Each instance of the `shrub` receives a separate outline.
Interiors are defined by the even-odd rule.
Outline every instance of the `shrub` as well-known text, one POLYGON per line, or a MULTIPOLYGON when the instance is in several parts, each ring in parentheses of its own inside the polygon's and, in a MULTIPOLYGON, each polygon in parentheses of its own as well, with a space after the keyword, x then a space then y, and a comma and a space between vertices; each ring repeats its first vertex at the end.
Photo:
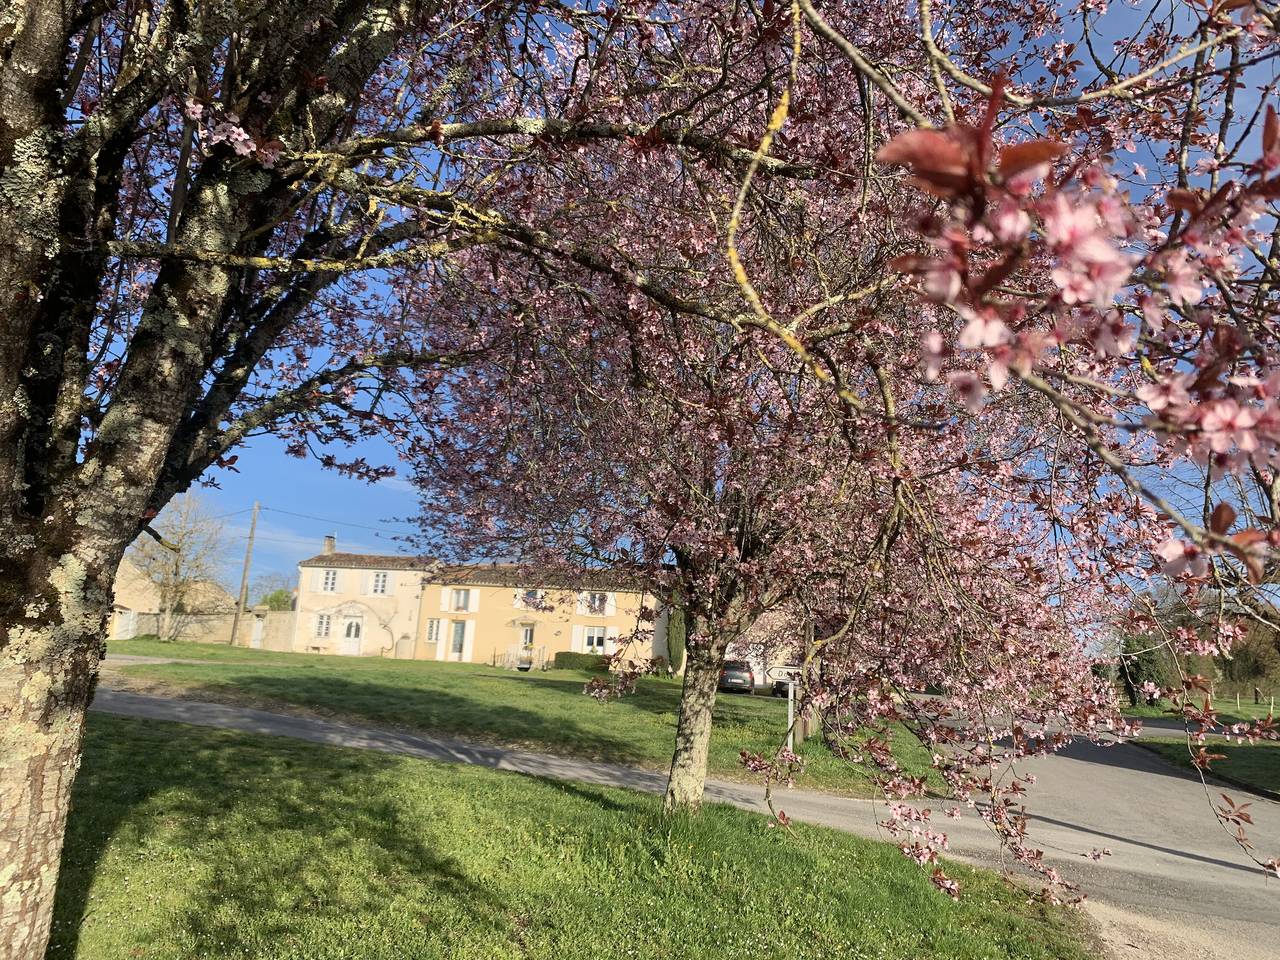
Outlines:
POLYGON ((687 630, 685 611, 681 606, 671 606, 669 610, 667 633, 667 645, 672 673, 677 673, 683 668, 686 648, 687 630))
POLYGON ((1158 637, 1140 635, 1125 637, 1119 664, 1119 680, 1131 704, 1136 706, 1147 701, 1142 691, 1143 684, 1149 681, 1162 690, 1168 688, 1178 674, 1169 651, 1158 637))
POLYGON ((603 655, 562 651, 555 654, 553 666, 557 669, 572 669, 603 673, 608 671, 608 657, 603 655))

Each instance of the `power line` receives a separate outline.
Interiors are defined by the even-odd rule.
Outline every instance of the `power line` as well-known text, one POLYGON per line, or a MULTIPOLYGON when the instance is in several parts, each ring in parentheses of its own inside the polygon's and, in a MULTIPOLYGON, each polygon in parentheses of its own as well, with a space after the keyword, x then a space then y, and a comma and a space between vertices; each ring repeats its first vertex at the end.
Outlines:
POLYGON ((213 516, 208 518, 210 520, 218 520, 250 512, 252 508, 246 508, 228 513, 213 516))
POLYGON ((379 532, 387 530, 397 533, 406 533, 410 531, 402 525, 390 525, 384 524, 376 526, 294 512, 271 507, 263 506, 262 510, 315 521, 370 530, 379 532))

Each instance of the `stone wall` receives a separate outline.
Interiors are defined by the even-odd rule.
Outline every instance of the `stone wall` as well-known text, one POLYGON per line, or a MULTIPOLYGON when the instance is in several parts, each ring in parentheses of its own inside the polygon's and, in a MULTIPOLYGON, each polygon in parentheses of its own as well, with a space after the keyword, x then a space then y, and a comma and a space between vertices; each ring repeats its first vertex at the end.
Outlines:
MULTIPOLYGON (((296 617, 295 611, 272 611, 262 605, 241 615, 237 646, 287 652, 291 651, 296 617)), ((234 617, 234 613, 218 613, 186 616, 182 618, 180 635, 177 639, 184 642, 230 644, 234 617)), ((159 635, 160 614, 141 613, 136 615, 133 636, 159 635)))

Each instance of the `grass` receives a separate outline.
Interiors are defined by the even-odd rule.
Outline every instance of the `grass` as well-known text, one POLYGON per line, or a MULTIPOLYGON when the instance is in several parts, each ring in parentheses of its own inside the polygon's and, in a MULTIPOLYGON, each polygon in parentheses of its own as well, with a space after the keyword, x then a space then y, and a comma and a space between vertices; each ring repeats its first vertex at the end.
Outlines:
MULTIPOLYGON (((1230 744, 1215 738, 1206 744, 1208 752, 1224 755, 1223 759, 1213 761, 1208 774, 1219 775, 1249 787, 1280 793, 1280 741, 1259 741, 1254 744, 1230 744)), ((1148 737, 1144 735, 1138 742, 1179 766, 1193 770, 1185 738, 1148 737)))
MULTIPOLYGON (((1233 698, 1214 698, 1213 705, 1219 714, 1220 723, 1233 723, 1265 718, 1270 712, 1269 700, 1257 706, 1248 699, 1242 697, 1237 708, 1237 701, 1233 698)), ((1167 700, 1154 705, 1143 704, 1136 706, 1123 705, 1122 712, 1125 716, 1143 719, 1154 719, 1181 720, 1179 715, 1171 713, 1167 700)), ((1197 700, 1197 707, 1202 702, 1197 700)))
POLYGON ((1027 903, 1026 894, 991 874, 948 864, 946 870, 961 883, 962 899, 953 903, 892 847, 822 828, 768 829, 764 817, 713 805, 695 819, 662 820, 657 797, 246 734, 92 714, 68 832, 48 960, 507 960, 590 960, 787 957, 802 960, 1085 960, 1077 916, 1027 903))
MULTIPOLYGON (((602 704, 581 694, 589 673, 567 670, 523 674, 485 666, 269 652, 212 645, 127 641, 112 643, 112 652, 198 659, 203 663, 125 666, 127 677, 176 689, 191 697, 307 710, 364 723, 527 747, 550 752, 664 770, 671 758, 680 688, 678 681, 643 677, 634 694, 602 704)), ((718 696, 708 764, 712 776, 747 778, 738 756, 741 751, 773 753, 785 730, 785 702, 768 697, 737 695, 718 696)), ((852 795, 871 796, 876 791, 861 768, 836 758, 818 741, 799 747, 807 768, 797 784, 814 789, 836 789, 852 795)), ((931 754, 907 734, 895 738, 895 751, 902 766, 921 775, 929 771, 931 754)))

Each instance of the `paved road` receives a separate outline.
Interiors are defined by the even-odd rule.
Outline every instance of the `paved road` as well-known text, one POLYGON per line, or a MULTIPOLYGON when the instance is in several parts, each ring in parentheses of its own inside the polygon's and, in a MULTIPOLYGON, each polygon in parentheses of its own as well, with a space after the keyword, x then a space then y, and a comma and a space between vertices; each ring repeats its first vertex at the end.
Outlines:
MULTIPOLYGON (((1039 778, 1030 796, 1035 843, 1046 851, 1048 859, 1084 886, 1105 942, 1119 960, 1276 960, 1280 955, 1280 881, 1268 881, 1243 856, 1211 816, 1203 785, 1138 747, 1078 744, 1054 757, 1038 759, 1027 765, 1039 778), (1085 856, 1091 849, 1109 847, 1113 855, 1095 863, 1085 856)), ((613 765, 237 707, 130 693, 103 687, 92 709, 123 715, 176 721, 300 739, 324 744, 362 748, 596 784, 660 792, 665 782, 661 774, 613 765)), ((794 789, 783 794, 778 802, 792 817, 873 837, 881 835, 875 821, 884 814, 879 804, 794 789)), ((959 821, 944 821, 955 856, 986 865, 999 865, 999 851, 978 819, 968 814, 959 821)), ((1264 859, 1280 854, 1280 805, 1231 789, 1237 803, 1252 799, 1256 824, 1252 832, 1264 859)), ((764 809, 760 788, 712 780, 707 798, 754 810, 764 809)))

